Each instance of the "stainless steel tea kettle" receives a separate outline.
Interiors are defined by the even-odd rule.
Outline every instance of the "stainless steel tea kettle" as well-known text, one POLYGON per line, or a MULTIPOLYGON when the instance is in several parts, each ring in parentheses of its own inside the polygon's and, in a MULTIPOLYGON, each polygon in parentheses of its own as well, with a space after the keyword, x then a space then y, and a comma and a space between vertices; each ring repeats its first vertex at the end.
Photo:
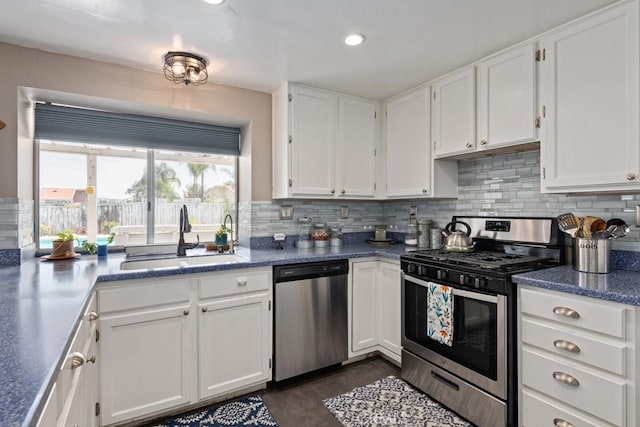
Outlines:
POLYGON ((471 230, 469 225, 462 221, 452 221, 443 228, 442 232, 444 239, 444 247, 446 250, 457 251, 468 251, 473 250, 474 245, 471 236, 470 238, 471 230), (466 232, 459 230, 454 230, 455 224, 461 224, 466 228, 466 232))

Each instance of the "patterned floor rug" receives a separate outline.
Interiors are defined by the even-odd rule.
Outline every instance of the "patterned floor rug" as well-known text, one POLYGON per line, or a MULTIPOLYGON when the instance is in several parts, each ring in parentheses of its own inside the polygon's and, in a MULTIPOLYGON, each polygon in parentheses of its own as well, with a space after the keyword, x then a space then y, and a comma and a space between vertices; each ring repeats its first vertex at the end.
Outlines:
POLYGON ((389 376, 366 386, 357 388, 347 393, 331 398, 323 400, 324 404, 339 422, 347 427, 403 426, 408 427, 468 427, 473 425, 413 388, 404 381, 393 376, 389 376))
POLYGON ((183 415, 161 423, 153 426, 155 427, 220 427, 261 426, 275 427, 279 426, 272 416, 261 396, 253 396, 217 407, 213 407, 199 412, 183 415))

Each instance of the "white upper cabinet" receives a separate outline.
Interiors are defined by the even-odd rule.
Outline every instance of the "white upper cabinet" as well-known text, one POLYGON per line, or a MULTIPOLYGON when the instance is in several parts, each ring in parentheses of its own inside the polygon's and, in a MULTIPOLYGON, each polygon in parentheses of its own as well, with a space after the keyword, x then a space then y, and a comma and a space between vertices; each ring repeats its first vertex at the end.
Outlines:
POLYGON ((293 86, 291 90, 292 99, 291 104, 291 177, 292 183, 291 195, 304 196, 321 196, 330 197, 335 193, 334 168, 336 126, 337 122, 337 95, 309 88, 293 86))
POLYGON ((477 111, 478 127, 478 139, 476 147, 479 151, 501 147, 537 141, 536 125, 536 114, 535 47, 532 42, 523 46, 509 50, 480 62, 477 67, 478 75, 478 107, 477 111))
POLYGON ((337 168, 337 195, 343 197, 373 197, 375 193, 375 149, 377 121, 377 105, 373 102, 357 98, 339 95, 338 110, 339 116, 338 121, 337 168))
POLYGON ((386 193, 388 197, 426 196, 430 194, 431 154, 429 147, 430 130, 429 117, 430 106, 429 99, 431 89, 427 86, 415 90, 389 102, 386 107, 386 148, 387 174, 386 193))
POLYGON ((541 103, 547 115, 542 120, 541 143, 542 192, 608 191, 640 189, 640 168, 638 66, 639 55, 638 32, 638 3, 632 2, 607 9, 551 33, 540 40, 539 47, 543 53, 543 59, 540 63, 541 103))
POLYGON ((434 158, 441 158, 475 151, 475 68, 466 68, 442 78, 432 82, 433 100, 431 115, 432 119, 432 136, 434 152, 434 158))
POLYGON ((453 161, 433 160, 430 141, 431 135, 430 116, 431 102, 431 90, 429 86, 424 86, 393 98, 386 103, 386 198, 442 197, 457 197, 458 164, 453 161))
POLYGON ((285 84, 272 94, 273 120, 273 198, 373 198, 375 194, 375 147, 377 135, 377 102, 299 85, 285 84))

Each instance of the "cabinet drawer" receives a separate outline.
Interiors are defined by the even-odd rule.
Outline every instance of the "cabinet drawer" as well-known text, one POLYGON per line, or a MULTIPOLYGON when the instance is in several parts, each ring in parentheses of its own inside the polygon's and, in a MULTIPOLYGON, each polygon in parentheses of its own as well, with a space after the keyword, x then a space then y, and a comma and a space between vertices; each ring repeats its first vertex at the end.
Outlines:
POLYGON ((568 423, 563 425, 578 427, 613 427, 613 425, 578 413, 576 411, 566 407, 559 402, 553 401, 540 396, 535 395, 524 389, 523 394, 521 424, 524 427, 554 427, 562 424, 562 420, 568 423))
POLYGON ((596 373, 589 369, 550 358, 529 348, 522 348, 522 384, 532 388, 570 405, 617 425, 623 425, 625 417, 626 385, 624 381, 596 373), (569 375, 577 380, 579 384, 574 387, 554 378, 554 374, 564 374, 569 375))
POLYGON ((171 280, 149 280, 130 282, 123 282, 124 287, 120 285, 99 290, 99 305, 101 314, 110 312, 135 309, 170 304, 182 304, 189 301, 190 292, 189 279, 171 280))
POLYGON ((621 306, 611 305, 602 301, 593 300, 577 296, 571 296, 547 291, 543 292, 527 289, 520 289, 521 295, 520 300, 522 313, 530 314, 569 325, 574 326, 624 339, 625 308, 621 306))
POLYGON ((217 297, 226 295, 265 290, 269 289, 270 279, 270 275, 269 271, 264 269, 254 270, 239 269, 233 271, 208 275, 200 278, 199 289, 199 299, 217 297))
POLYGON ((564 328, 560 325, 556 326, 541 323, 531 319, 522 319, 522 341, 562 356, 580 362, 624 376, 625 372, 626 348, 624 344, 611 341, 607 341, 576 332, 568 328, 564 328))

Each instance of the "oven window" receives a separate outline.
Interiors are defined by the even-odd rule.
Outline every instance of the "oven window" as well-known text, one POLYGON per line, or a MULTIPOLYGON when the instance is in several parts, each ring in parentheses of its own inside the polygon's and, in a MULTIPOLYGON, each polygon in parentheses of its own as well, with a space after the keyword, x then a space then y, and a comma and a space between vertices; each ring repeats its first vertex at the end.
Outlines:
POLYGON ((497 380, 497 357, 498 351, 497 328, 497 304, 454 295, 453 300, 453 341, 452 346, 441 344, 427 337, 427 289, 412 282, 405 281, 405 336, 410 340, 426 347, 466 367, 494 380, 497 380))

